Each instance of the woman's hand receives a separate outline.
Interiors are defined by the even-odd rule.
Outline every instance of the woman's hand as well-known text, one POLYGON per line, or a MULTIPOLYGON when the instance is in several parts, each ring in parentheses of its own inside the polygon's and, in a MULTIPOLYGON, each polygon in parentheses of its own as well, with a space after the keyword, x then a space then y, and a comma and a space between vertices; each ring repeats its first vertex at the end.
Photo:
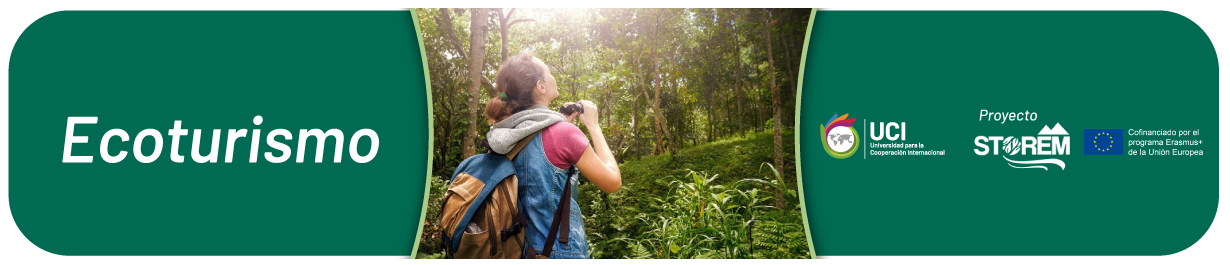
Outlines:
POLYGON ((580 114, 580 113, 575 112, 573 113, 572 113, 567 116, 566 117, 566 122, 573 123, 580 114))
POLYGON ((579 118, 583 125, 590 127, 597 128, 599 125, 598 120, 599 122, 598 110, 596 106, 592 101, 586 100, 581 100, 577 103, 582 105, 583 111, 579 114, 579 118))

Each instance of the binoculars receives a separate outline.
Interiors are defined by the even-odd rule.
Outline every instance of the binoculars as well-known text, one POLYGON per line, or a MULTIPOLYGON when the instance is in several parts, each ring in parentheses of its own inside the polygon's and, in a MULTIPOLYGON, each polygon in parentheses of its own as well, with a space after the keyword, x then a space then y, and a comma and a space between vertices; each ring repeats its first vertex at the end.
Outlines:
POLYGON ((582 105, 578 103, 572 102, 563 104, 559 109, 559 111, 562 115, 568 116, 574 113, 583 113, 584 109, 582 105))

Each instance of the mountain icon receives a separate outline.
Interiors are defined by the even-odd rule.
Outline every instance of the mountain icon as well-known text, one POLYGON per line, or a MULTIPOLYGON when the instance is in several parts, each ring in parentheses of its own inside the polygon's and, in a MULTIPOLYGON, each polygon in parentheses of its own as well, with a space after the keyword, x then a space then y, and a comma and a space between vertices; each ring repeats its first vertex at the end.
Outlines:
POLYGON ((1055 123, 1057 124, 1052 128, 1044 125, 1044 128, 1037 134, 1040 135, 1068 135, 1068 133, 1059 123, 1055 123))

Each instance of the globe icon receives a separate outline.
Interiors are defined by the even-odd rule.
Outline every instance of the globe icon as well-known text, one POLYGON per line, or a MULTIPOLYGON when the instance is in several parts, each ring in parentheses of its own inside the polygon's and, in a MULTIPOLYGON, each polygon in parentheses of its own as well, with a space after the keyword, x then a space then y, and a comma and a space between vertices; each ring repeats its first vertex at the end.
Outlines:
POLYGON ((854 133, 849 127, 843 126, 839 126, 831 129, 831 130, 827 135, 828 147, 834 151, 840 153, 846 152, 853 148, 855 144, 854 141, 854 133))
POLYGON ((1013 155, 1017 154, 1020 150, 1021 144, 1019 138, 1009 137, 1003 141, 1002 148, 1004 152, 1010 154, 1008 155, 1013 155))
POLYGON ((850 157, 855 154, 859 146, 859 136, 853 127, 839 125, 831 127, 827 126, 820 128, 824 134, 823 141, 825 151, 831 156, 838 159, 844 159, 850 157))

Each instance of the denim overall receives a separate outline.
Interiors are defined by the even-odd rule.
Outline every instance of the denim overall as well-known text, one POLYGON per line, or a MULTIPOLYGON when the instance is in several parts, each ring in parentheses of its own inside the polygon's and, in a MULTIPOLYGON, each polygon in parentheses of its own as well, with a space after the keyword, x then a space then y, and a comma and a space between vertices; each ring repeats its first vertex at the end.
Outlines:
POLYGON ((541 132, 523 148, 513 160, 519 181, 520 190, 518 194, 519 207, 529 220, 526 239, 537 253, 541 253, 555 213, 565 184, 571 185, 572 198, 568 198, 570 203, 568 242, 564 245, 556 241, 549 258, 556 259, 570 259, 590 258, 588 244, 584 230, 579 206, 576 200, 579 190, 577 186, 577 174, 568 175, 568 169, 561 169, 550 162, 545 154, 541 132))

